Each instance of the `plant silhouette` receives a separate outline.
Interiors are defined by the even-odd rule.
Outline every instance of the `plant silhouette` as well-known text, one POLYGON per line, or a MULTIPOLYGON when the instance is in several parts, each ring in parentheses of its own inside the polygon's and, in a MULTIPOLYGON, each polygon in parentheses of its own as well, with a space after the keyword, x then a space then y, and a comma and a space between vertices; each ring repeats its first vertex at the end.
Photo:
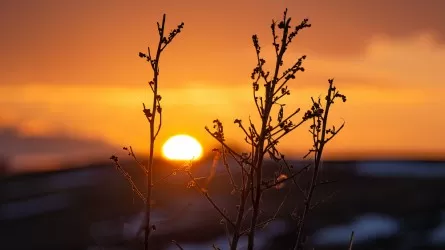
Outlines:
POLYGON ((117 156, 113 155, 109 158, 114 162, 117 169, 127 180, 130 184, 134 192, 142 199, 145 204, 145 222, 143 227, 139 230, 140 232, 144 231, 144 249, 149 250, 149 243, 148 243, 151 231, 156 230, 156 226, 150 222, 151 216, 151 202, 152 190, 154 186, 153 177, 153 166, 155 142, 162 126, 162 111, 161 102, 162 98, 158 90, 159 85, 160 63, 161 56, 165 49, 182 30, 184 26, 184 22, 180 24, 167 35, 165 26, 166 20, 166 16, 164 13, 161 24, 158 21, 157 26, 159 37, 157 48, 155 54, 152 54, 149 46, 147 52, 148 53, 139 52, 139 57, 145 59, 150 64, 153 74, 153 78, 148 84, 153 94, 153 98, 151 108, 147 108, 144 102, 143 105, 143 112, 148 121, 150 133, 149 146, 149 157, 146 164, 139 161, 131 146, 122 148, 127 151, 128 155, 132 156, 137 164, 142 170, 146 176, 146 195, 143 194, 132 179, 130 174, 122 167, 117 156))
MULTIPOLYGON (((263 194, 272 189, 282 189, 285 182, 292 182, 295 190, 304 196, 304 208, 302 214, 292 214, 296 224, 295 240, 293 250, 303 249, 306 236, 304 232, 306 222, 312 209, 321 204, 324 200, 314 201, 313 194, 318 186, 329 182, 321 181, 319 177, 325 147, 344 127, 344 123, 337 127, 329 125, 328 120, 334 101, 339 100, 346 102, 346 96, 339 92, 332 78, 328 80, 329 86, 324 100, 311 98, 312 107, 298 118, 301 108, 294 108, 289 111, 284 100, 291 95, 289 84, 296 79, 296 74, 305 70, 303 66, 306 55, 296 59, 289 68, 284 68, 284 57, 294 39, 301 31, 311 27, 309 20, 305 19, 293 27, 286 8, 280 21, 272 20, 271 29, 275 57, 269 69, 266 59, 262 55, 262 49, 257 35, 253 35, 252 39, 257 62, 251 74, 252 84, 252 95, 259 121, 255 124, 249 116, 248 123, 238 118, 233 122, 244 132, 244 140, 250 150, 246 152, 239 152, 226 143, 224 127, 221 121, 217 119, 213 120, 213 128, 204 127, 206 131, 221 145, 213 150, 214 156, 209 176, 196 178, 191 171, 192 160, 173 172, 184 172, 190 179, 186 187, 198 190, 222 218, 220 223, 224 225, 228 238, 230 249, 237 250, 241 236, 247 236, 247 249, 251 250, 255 249, 255 235, 257 230, 265 227, 276 218, 287 199, 291 196, 291 188, 270 218, 259 220, 262 212, 263 194), (280 151, 278 145, 283 138, 290 136, 293 131, 309 122, 309 131, 313 140, 313 144, 308 153, 303 158, 313 157, 309 164, 295 170, 280 151), (234 219, 229 210, 221 207, 213 200, 208 189, 210 183, 215 177, 216 165, 221 160, 228 175, 233 195, 237 196, 239 204, 237 204, 234 219), (267 157, 274 162, 275 176, 271 177, 264 173, 267 157), (299 176, 312 170, 311 182, 307 185, 298 181, 299 176), (231 166, 228 160, 229 156, 236 162, 236 166, 231 166), (235 178, 233 171, 241 172, 240 179, 235 178), (205 179, 204 183, 199 180, 205 179)), ((161 97, 158 93, 159 62, 162 52, 181 31, 184 24, 182 23, 165 37, 165 14, 161 24, 158 23, 159 41, 156 54, 152 55, 149 48, 147 53, 140 52, 139 56, 146 59, 150 64, 153 72, 153 79, 148 83, 154 95, 152 105, 149 109, 143 103, 143 112, 150 125, 150 155, 146 165, 140 162, 134 154, 132 147, 123 147, 147 176, 147 194, 143 194, 120 164, 117 155, 111 157, 116 167, 129 182, 133 190, 146 204, 144 227, 140 230, 145 232, 144 246, 148 250, 148 241, 151 231, 157 228, 150 223, 150 200, 154 183, 152 179, 153 159, 156 138, 162 125, 161 97)), ((179 249, 183 249, 178 242, 172 241, 179 249)), ((354 239, 352 233, 350 247, 354 239)))
MULTIPOLYGON (((312 204, 313 193, 317 186, 321 184, 318 178, 322 156, 326 144, 336 136, 344 127, 344 123, 339 127, 328 128, 328 116, 332 105, 337 98, 345 102, 347 98, 336 89, 333 79, 329 80, 328 92, 325 98, 326 102, 322 103, 320 99, 316 101, 312 98, 313 105, 299 120, 295 121, 296 115, 300 112, 300 108, 295 108, 288 113, 284 102, 285 98, 291 94, 289 84, 295 79, 298 72, 304 72, 303 62, 306 58, 305 54, 297 59, 289 68, 283 69, 285 55, 294 38, 303 30, 312 26, 306 18, 296 26, 291 26, 291 18, 287 16, 287 8, 279 22, 273 20, 270 27, 273 39, 272 43, 275 54, 275 59, 272 63, 271 70, 266 69, 266 60, 262 55, 262 49, 257 35, 252 36, 253 45, 256 53, 257 64, 251 73, 253 98, 260 121, 257 125, 249 118, 247 125, 240 119, 235 119, 234 123, 243 131, 246 142, 251 150, 247 152, 237 152, 226 143, 223 124, 216 118, 213 122, 213 129, 206 128, 207 132, 221 144, 220 148, 216 149, 217 154, 221 154, 229 176, 234 193, 238 195, 239 203, 236 207, 236 219, 229 218, 227 211, 217 206, 206 190, 198 188, 220 214, 229 234, 229 241, 230 249, 237 249, 240 237, 244 235, 248 237, 248 249, 252 250, 255 246, 255 233, 258 228, 264 228, 275 218, 288 196, 280 204, 272 217, 260 222, 258 217, 262 211, 261 205, 263 193, 272 188, 280 188, 284 182, 292 181, 300 192, 304 195, 305 208, 303 214, 296 216, 298 227, 294 249, 300 249, 303 245, 302 239, 304 226, 304 222, 307 218, 310 210, 316 205, 312 204), (297 128, 311 121, 310 130, 314 144, 305 158, 314 153, 314 162, 295 172, 278 148, 279 142, 297 128), (304 191, 297 182, 297 176, 311 168, 314 170, 311 183, 304 191), (268 155, 276 164, 275 178, 271 179, 263 174, 265 159, 268 155), (237 168, 241 171, 241 183, 236 183, 228 166, 227 156, 231 156, 237 164, 237 168), (250 221, 245 222, 249 215, 250 221)), ((189 174, 193 181, 193 176, 189 174)))

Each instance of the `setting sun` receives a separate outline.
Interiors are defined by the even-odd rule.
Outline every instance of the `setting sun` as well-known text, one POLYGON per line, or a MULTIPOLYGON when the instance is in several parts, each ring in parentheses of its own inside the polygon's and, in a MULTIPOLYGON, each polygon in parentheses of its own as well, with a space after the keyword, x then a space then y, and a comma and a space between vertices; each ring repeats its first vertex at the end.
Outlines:
POLYGON ((168 159, 173 160, 188 160, 197 159, 201 156, 202 152, 202 147, 198 141, 194 138, 188 135, 176 135, 169 138, 164 144, 162 148, 163 155, 168 159))

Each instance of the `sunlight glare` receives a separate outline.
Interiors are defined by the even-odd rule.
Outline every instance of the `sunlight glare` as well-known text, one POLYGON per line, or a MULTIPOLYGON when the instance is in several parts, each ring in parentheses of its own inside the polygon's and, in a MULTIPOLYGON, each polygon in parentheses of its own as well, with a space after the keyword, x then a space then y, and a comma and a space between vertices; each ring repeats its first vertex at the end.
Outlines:
POLYGON ((169 138, 164 144, 162 148, 163 155, 168 159, 173 160, 194 160, 199 158, 202 154, 202 147, 198 141, 194 138, 188 135, 182 135, 176 135, 169 138))

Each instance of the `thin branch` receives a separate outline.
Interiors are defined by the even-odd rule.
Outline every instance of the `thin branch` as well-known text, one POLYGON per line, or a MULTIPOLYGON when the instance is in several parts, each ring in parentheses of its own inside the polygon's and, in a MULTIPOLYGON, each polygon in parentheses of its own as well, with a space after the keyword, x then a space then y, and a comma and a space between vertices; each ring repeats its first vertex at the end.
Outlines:
POLYGON ((178 247, 179 248, 177 249, 184 250, 177 241, 174 240, 170 241, 178 247))
POLYGON ((332 180, 334 181, 322 181, 315 185, 317 185, 317 186, 329 184, 339 182, 336 180, 332 180))
POLYGON ((343 124, 337 129, 335 133, 334 133, 329 137, 326 139, 326 143, 332 139, 334 137, 344 128, 345 124, 345 122, 343 122, 343 124))
POLYGON ((280 78, 278 78, 278 82, 285 78, 285 81, 278 87, 274 93, 275 96, 286 84, 290 79, 294 79, 295 78, 295 74, 300 70, 300 71, 304 71, 304 67, 300 67, 306 58, 305 54, 304 56, 300 57, 293 65, 284 72, 280 78))
POLYGON ((353 243, 354 237, 354 231, 352 231, 351 234, 349 244, 348 250, 352 250, 353 243))
POLYGON ((195 184, 199 190, 203 195, 210 203, 221 215, 225 220, 231 224, 231 226, 235 227, 235 225, 227 216, 216 204, 210 197, 208 194, 208 192, 204 191, 204 189, 194 180, 196 180, 192 175, 190 171, 186 171, 188 175, 195 184))
POLYGON ((263 102, 262 104, 262 99, 259 100, 260 104, 258 104, 258 99, 259 99, 256 94, 259 88, 258 82, 260 78, 259 74, 257 78, 254 82, 253 85, 253 93, 254 101, 259 115, 261 118, 263 114, 262 112, 263 102))
POLYGON ((280 124, 287 124, 285 123, 298 113, 300 112, 300 108, 296 108, 298 109, 295 111, 286 118, 283 120, 278 124, 271 129, 270 128, 270 132, 274 131, 276 128, 280 127, 280 124))
POLYGON ((147 200, 137 186, 132 179, 131 175, 121 166, 117 159, 116 155, 114 159, 112 155, 113 160, 115 164, 116 169, 125 177, 131 186, 133 191, 138 195, 145 204, 147 203, 147 200))
MULTIPOLYGON (((262 229, 266 228, 269 223, 275 220, 280 211, 287 199, 291 191, 291 188, 289 188, 289 189, 285 196, 280 204, 272 217, 258 224, 257 223, 257 228, 262 228, 262 229)), ((241 235, 244 235, 250 232, 250 229, 248 229, 241 232, 241 235)))
POLYGON ((243 159, 243 157, 232 149, 223 141, 218 138, 212 133, 208 127, 205 127, 205 130, 213 137, 219 142, 227 149, 228 149, 229 152, 234 155, 241 159, 243 159))
POLYGON ((224 227, 228 243, 229 247, 230 246, 232 245, 231 236, 230 238, 230 233, 227 223, 224 223, 224 227))
POLYGON ((230 179, 230 182, 235 191, 239 189, 238 188, 236 184, 233 176, 231 172, 230 167, 227 161, 227 156, 225 152, 226 149, 223 147, 221 148, 222 152, 222 160, 223 164, 225 167, 230 179))
POLYGON ((329 196, 328 196, 319 201, 317 201, 313 206, 312 204, 309 210, 311 210, 309 211, 313 210, 320 205, 326 202, 337 194, 337 191, 332 192, 329 196))
MULTIPOLYGON (((295 129, 302 125, 305 121, 306 120, 303 120, 297 124, 292 126, 292 127, 287 129, 287 130, 283 131, 285 132, 276 138, 272 140, 274 141, 278 141, 286 135, 293 131, 295 129)), ((267 152, 271 147, 274 144, 270 144, 265 148, 264 153, 268 153, 267 152)))
POLYGON ((162 110, 159 102, 158 106, 159 105, 157 109, 160 111, 158 111, 159 115, 159 122, 157 130, 155 134, 154 138, 157 138, 158 135, 162 126, 162 112, 161 112, 162 110))
POLYGON ((312 165, 310 164, 308 164, 297 172, 293 174, 289 177, 286 178, 279 181, 276 181, 271 184, 263 184, 265 187, 262 189, 263 191, 274 187, 280 184, 288 181, 293 179, 304 171, 312 165))
MULTIPOLYGON (((138 160, 133 150, 132 146, 129 147, 129 154, 130 152, 130 154, 136 162, 137 164, 144 172, 146 175, 148 172, 148 171, 144 165, 138 160)), ((124 150, 126 149, 127 151, 128 149, 124 148, 124 150)))
MULTIPOLYGON (((295 178, 292 178, 292 180, 294 184, 299 190, 303 195, 306 200, 306 194, 302 188, 300 186, 295 178)), ((284 155, 283 158, 282 156, 283 160, 283 161, 289 173, 292 173, 291 167, 284 158, 284 155)), ((301 171, 307 171, 308 169, 311 165, 311 163, 308 164, 304 167, 303 167, 301 171)))
POLYGON ((325 98, 326 102, 324 111, 321 107, 321 102, 319 98, 317 103, 312 97, 313 106, 312 107, 312 111, 313 112, 309 111, 305 114, 312 116, 313 120, 313 124, 311 127, 314 131, 312 134, 314 139, 314 143, 313 148, 315 152, 315 157, 314 170, 311 181, 304 209, 302 216, 301 222, 298 228, 296 240, 294 247, 294 250, 296 250, 299 248, 302 232, 305 222, 306 217, 310 210, 312 206, 311 201, 314 191, 317 185, 319 170, 324 148, 327 142, 328 137, 327 136, 328 132, 326 128, 327 128, 329 114, 331 106, 334 102, 332 101, 337 97, 342 98, 344 103, 346 100, 346 96, 340 94, 333 85, 334 79, 328 79, 329 85, 328 92, 325 98))
POLYGON ((238 124, 238 125, 247 137, 248 138, 250 139, 253 144, 253 139, 249 133, 247 131, 243 125, 241 120, 239 119, 235 119, 234 123, 238 124))
POLYGON ((167 180, 170 176, 175 175, 176 175, 177 171, 178 170, 175 170, 171 172, 167 175, 157 180, 153 181, 153 186, 154 186, 163 182, 167 180))

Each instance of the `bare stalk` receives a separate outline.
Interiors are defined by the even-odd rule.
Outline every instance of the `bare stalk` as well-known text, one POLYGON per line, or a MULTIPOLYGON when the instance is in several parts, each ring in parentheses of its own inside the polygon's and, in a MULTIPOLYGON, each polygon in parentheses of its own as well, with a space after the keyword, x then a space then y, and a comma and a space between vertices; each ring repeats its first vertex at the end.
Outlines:
POLYGON ((161 24, 157 23, 159 39, 155 55, 152 56, 149 46, 147 53, 139 52, 139 57, 144 58, 149 62, 153 73, 153 79, 149 83, 149 87, 151 88, 153 95, 151 109, 146 107, 145 103, 143 103, 143 112, 149 123, 150 134, 149 141, 149 157, 146 165, 139 161, 133 151, 132 147, 124 147, 123 149, 127 151, 130 156, 134 159, 139 167, 143 170, 146 175, 146 193, 144 197, 132 180, 130 175, 119 165, 117 156, 113 155, 110 159, 114 161, 117 168, 124 176, 131 185, 133 190, 141 197, 145 204, 144 250, 148 250, 148 242, 151 231, 156 226, 150 224, 151 214, 151 202, 152 190, 154 185, 153 180, 153 167, 155 142, 160 130, 162 126, 162 112, 161 101, 162 97, 158 94, 159 78, 160 66, 159 66, 161 55, 164 50, 172 41, 175 36, 183 30, 184 23, 181 23, 166 36, 165 27, 166 16, 164 13, 161 24))
MULTIPOLYGON (((269 153, 268 149, 274 149, 279 139, 274 139, 272 134, 273 128, 270 123, 272 119, 271 112, 274 105, 279 106, 280 109, 278 113, 277 121, 282 130, 286 133, 294 127, 290 119, 297 111, 293 113, 287 118, 283 120, 284 112, 283 105, 277 102, 283 97, 290 94, 286 84, 290 79, 294 79, 296 72, 305 70, 301 66, 302 61, 305 57, 300 58, 292 67, 287 69, 280 75, 285 53, 294 36, 301 30, 311 26, 306 19, 292 30, 291 24, 291 18, 287 18, 287 8, 284 12, 283 18, 278 25, 273 20, 271 26, 273 38, 273 44, 275 48, 276 55, 276 59, 273 72, 265 71, 264 67, 266 60, 260 56, 261 48, 256 34, 252 37, 257 56, 257 65, 252 75, 252 79, 255 79, 255 75, 264 82, 264 94, 262 100, 265 100, 261 104, 261 131, 255 142, 253 163, 252 179, 256 179, 251 192, 253 205, 253 209, 248 238, 248 250, 254 250, 255 232, 257 227, 260 208, 260 203, 262 195, 262 190, 261 186, 264 182, 263 178, 262 169, 266 153, 269 153), (278 37, 276 34, 276 27, 282 31, 280 42, 277 41, 278 37)), ((258 79, 254 84, 254 89, 259 90, 258 79)), ((279 134, 277 137, 282 138, 279 134)), ((258 100, 254 97, 256 102, 258 100)))
POLYGON ((312 135, 314 143, 313 148, 309 150, 309 153, 313 152, 315 156, 313 174, 307 195, 304 202, 304 209, 298 228, 296 241, 294 246, 294 250, 300 249, 301 245, 302 232, 305 224, 306 218, 312 207, 312 199, 314 191, 321 183, 317 183, 324 148, 327 143, 343 129, 344 122, 337 130, 334 125, 332 129, 327 129, 329 113, 332 105, 335 99, 340 98, 345 102, 347 97, 339 93, 334 85, 334 79, 328 79, 329 85, 328 92, 325 98, 325 110, 319 98, 316 102, 312 97, 313 107, 305 113, 304 119, 313 121, 310 132, 312 135))
MULTIPOLYGON (((213 122, 213 131, 205 127, 207 132, 220 143, 220 149, 216 149, 218 159, 222 159, 230 179, 230 184, 233 188, 232 193, 238 195, 239 203, 236 207, 236 217, 234 221, 229 218, 225 210, 217 205, 210 197, 207 190, 202 188, 196 181, 191 172, 187 171, 192 183, 205 197, 217 212, 221 215, 226 227, 231 226, 231 231, 227 228, 227 232, 232 234, 229 238, 230 249, 236 250, 241 236, 247 234, 248 240, 248 249, 253 250, 255 246, 255 230, 263 227, 276 218, 288 197, 288 193, 271 218, 259 222, 259 217, 261 213, 262 195, 265 191, 278 186, 287 181, 292 180, 296 187, 305 196, 305 210, 303 214, 303 221, 312 207, 311 201, 317 182, 322 155, 325 144, 335 136, 343 127, 327 129, 327 123, 329 110, 334 99, 340 97, 345 101, 346 97, 340 94, 333 85, 333 80, 329 80, 330 85, 327 97, 326 113, 321 107, 321 103, 313 101, 312 109, 305 113, 300 121, 292 122, 300 111, 298 108, 285 113, 286 104, 282 102, 290 93, 288 85, 295 77, 296 73, 305 69, 301 66, 307 56, 301 56, 288 69, 283 69, 284 57, 289 46, 297 34, 302 30, 311 26, 306 18, 299 25, 291 26, 291 18, 287 16, 287 8, 281 21, 277 22, 272 20, 271 28, 275 53, 275 59, 270 72, 265 67, 266 61, 261 55, 261 49, 257 35, 253 35, 252 39, 256 54, 257 63, 251 75, 253 92, 253 97, 257 112, 261 120, 260 124, 254 124, 249 116, 249 124, 245 125, 240 118, 234 120, 245 135, 244 141, 249 145, 250 153, 238 153, 226 143, 223 124, 216 118, 213 122), (312 164, 308 165, 299 171, 293 172, 284 156, 278 149, 279 141, 304 123, 313 120, 312 130, 314 141, 314 146, 310 153, 315 152, 314 172, 309 190, 305 191, 297 182, 297 177, 310 168, 312 164), (264 161, 267 156, 279 165, 276 178, 268 181, 263 174, 264 161), (225 156, 230 156, 234 159, 241 174, 241 180, 237 184, 225 156), (281 174, 284 167, 288 170, 289 176, 281 174), (249 214, 250 222, 244 223, 249 214)), ((299 246, 300 236, 304 225, 302 222, 298 231, 298 239, 295 247, 299 246)), ((215 170, 216 162, 212 163, 212 171, 207 181, 213 180, 212 174, 215 170)))
MULTIPOLYGON (((280 23, 273 21, 271 27, 276 58, 271 72, 265 69, 266 60, 261 57, 261 48, 256 34, 252 36, 253 44, 256 52, 257 64, 251 76, 253 83, 253 96, 256 107, 262 123, 256 126, 249 118, 249 126, 245 127, 239 118, 233 122, 239 126, 246 136, 245 140, 250 146, 252 150, 248 153, 237 153, 226 144, 222 125, 219 120, 214 120, 215 133, 205 128, 213 137, 221 143, 221 148, 233 156, 240 168, 242 173, 240 189, 238 193, 240 203, 237 207, 237 214, 234 226, 230 249, 236 249, 241 235, 248 232, 248 250, 254 249, 255 232, 259 225, 268 225, 264 222, 258 224, 258 219, 261 212, 261 205, 262 193, 268 189, 263 174, 263 167, 265 156, 269 155, 272 159, 285 159, 276 148, 279 140, 301 125, 305 120, 294 124, 291 120, 301 109, 297 109, 286 116, 284 110, 284 104, 279 103, 281 99, 290 94, 287 84, 293 79, 298 71, 303 71, 302 62, 306 57, 302 56, 289 68, 282 70, 284 58, 288 46, 299 31, 310 26, 307 19, 294 27, 290 26, 291 18, 287 17, 287 8, 280 23), (249 211, 253 212, 247 230, 242 230, 244 219, 249 211), (276 124, 272 124, 274 106, 279 108, 276 124), (260 86, 264 86, 263 93, 259 95, 260 86), (276 33, 277 29, 281 30, 281 38, 276 33), (246 210, 249 201, 251 208, 246 210)), ((292 174, 291 179, 296 176, 292 174)))
POLYGON ((351 234, 349 244, 348 250, 352 250, 354 237, 354 231, 352 231, 351 234))
POLYGON ((177 242, 178 241, 173 240, 171 242, 176 245, 178 249, 183 250, 182 246, 177 242))

